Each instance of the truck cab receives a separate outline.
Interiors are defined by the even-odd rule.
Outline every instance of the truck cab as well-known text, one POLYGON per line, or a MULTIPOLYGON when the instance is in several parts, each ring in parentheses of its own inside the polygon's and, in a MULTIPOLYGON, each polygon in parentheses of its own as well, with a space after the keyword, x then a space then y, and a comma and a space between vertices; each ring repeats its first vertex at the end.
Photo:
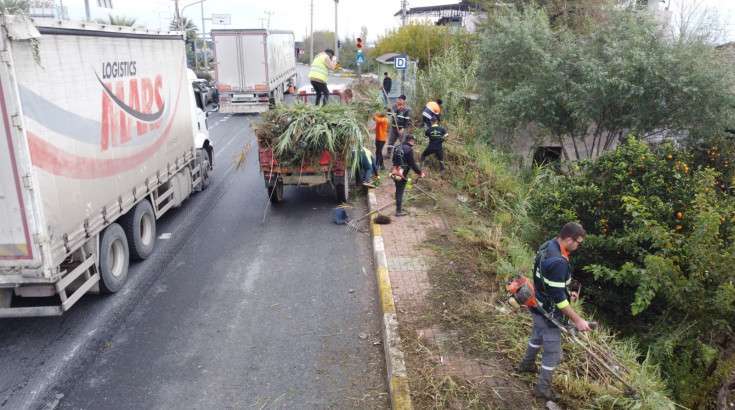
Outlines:
POLYGON ((197 149, 204 150, 208 156, 209 170, 213 169, 213 145, 211 141, 208 129, 208 123, 207 119, 212 111, 207 110, 206 101, 199 92, 201 79, 198 79, 193 70, 187 68, 187 76, 192 86, 191 92, 192 94, 191 104, 192 116, 192 128, 194 131, 194 144, 197 149))

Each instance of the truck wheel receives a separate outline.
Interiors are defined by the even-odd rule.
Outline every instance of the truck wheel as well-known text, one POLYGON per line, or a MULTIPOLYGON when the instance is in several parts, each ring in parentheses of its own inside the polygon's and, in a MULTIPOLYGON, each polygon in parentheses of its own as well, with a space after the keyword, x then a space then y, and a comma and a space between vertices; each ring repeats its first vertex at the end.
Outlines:
POLYGON ((123 227, 126 235, 131 256, 137 260, 143 260, 150 256, 154 250, 156 239, 156 220, 152 206, 148 200, 143 200, 136 205, 121 221, 123 227))
POLYGON ((210 183, 210 168, 211 160, 209 152, 202 149, 197 151, 197 163, 200 167, 201 182, 200 183, 197 190, 202 191, 208 187, 210 183))
POLYGON ((335 189, 336 199, 338 203, 344 203, 348 202, 349 196, 349 176, 346 170, 345 175, 340 177, 335 177, 335 184, 334 182, 335 189))
POLYGON ((267 190, 269 198, 272 203, 279 203, 283 201, 283 189, 284 189, 282 181, 276 181, 273 185, 267 186, 267 190))
POLYGON ((7 308, 11 307, 13 295, 14 293, 13 289, 9 289, 5 288, 7 289, 0 289, 0 308, 7 308))
POLYGON ((99 270, 101 278, 100 283, 100 290, 104 293, 114 293, 120 290, 127 279, 129 263, 129 254, 128 243, 123 229, 118 223, 113 223, 103 231, 100 243, 99 270))

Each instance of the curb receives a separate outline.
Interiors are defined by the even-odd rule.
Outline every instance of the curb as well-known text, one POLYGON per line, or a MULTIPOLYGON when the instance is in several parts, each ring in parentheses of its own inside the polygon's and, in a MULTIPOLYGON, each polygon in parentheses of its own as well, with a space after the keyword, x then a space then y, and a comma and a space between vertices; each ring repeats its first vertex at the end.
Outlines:
MULTIPOLYGON (((392 410, 409 410, 413 409, 411 401, 410 392, 404 356, 401 346, 401 342, 398 330, 399 325, 396 312, 385 251, 385 246, 380 225, 374 223, 375 214, 370 216, 370 226, 373 242, 373 250, 375 262, 375 269, 379 292, 381 309, 383 314, 383 342, 385 353, 387 376, 392 410)), ((368 191, 368 206, 370 212, 378 209, 377 199, 373 191, 368 191)))

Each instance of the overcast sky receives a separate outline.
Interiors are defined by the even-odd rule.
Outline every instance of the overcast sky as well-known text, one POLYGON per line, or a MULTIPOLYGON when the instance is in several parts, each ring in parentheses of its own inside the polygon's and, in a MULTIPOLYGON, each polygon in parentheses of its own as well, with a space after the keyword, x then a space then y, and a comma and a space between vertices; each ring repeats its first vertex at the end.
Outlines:
MULTIPOLYGON (((295 32, 297 39, 302 39, 309 27, 309 8, 310 0, 205 0, 204 5, 204 13, 207 18, 213 13, 230 14, 233 18, 231 28, 258 28, 267 23, 270 12, 270 28, 291 30, 295 32)), ((387 30, 396 27, 400 21, 392 15, 400 9, 401 0, 340 0, 338 5, 339 13, 339 31, 340 37, 357 35, 363 25, 368 27, 368 41, 374 41, 387 30)), ((92 5, 93 18, 104 17, 109 13, 137 18, 138 23, 153 28, 167 28, 173 14, 173 0, 113 0, 114 10, 96 8, 97 0, 89 0, 92 5)), ((728 30, 727 39, 735 40, 735 0, 693 0, 703 2, 704 6, 716 10, 720 15, 721 22, 728 30)), ((334 8, 335 4, 333 0, 314 0, 314 30, 334 30, 334 8)), ((71 19, 82 19, 84 15, 83 0, 61 0, 69 10, 71 19)), ((196 22, 197 26, 201 26, 201 13, 200 4, 185 7, 183 14, 196 22)), ((452 3, 457 2, 452 0, 409 0, 409 7, 413 7, 452 3)), ((660 6, 676 10, 677 2, 690 0, 664 0, 660 6)), ((196 0, 179 0, 181 9, 196 0)), ((211 28, 211 22, 205 22, 207 31, 211 28)), ((225 26, 217 26, 214 28, 228 28, 225 26)))
MULTIPOLYGON (((204 5, 204 13, 207 18, 213 13, 232 14, 232 28, 257 28, 266 23, 270 12, 270 28, 291 30, 295 32, 297 39, 302 39, 309 26, 309 10, 310 0, 205 0, 204 5)), ((357 35, 363 25, 368 27, 368 40, 373 41, 388 29, 398 25, 399 20, 392 15, 400 9, 401 0, 340 0, 338 5, 339 15, 338 21, 340 37, 357 35)), ((114 10, 97 8, 97 0, 91 0, 93 18, 104 17, 108 14, 123 15, 136 18, 142 24, 152 28, 167 28, 173 14, 173 0, 113 0, 114 10)), ((335 2, 331 0, 314 0, 314 30, 334 30, 334 10, 335 2)), ((82 19, 84 15, 83 0, 62 0, 64 5, 68 8, 72 19, 82 19)), ((199 3, 185 8, 183 14, 195 21, 198 27, 201 26, 201 11, 199 3)), ((454 3, 452 0, 410 0, 409 7, 454 3)), ((180 9, 189 4, 195 3, 195 0, 179 0, 180 9)), ((210 22, 206 20, 206 30, 211 29, 210 22)), ((225 26, 215 26, 215 28, 228 28, 225 26)))

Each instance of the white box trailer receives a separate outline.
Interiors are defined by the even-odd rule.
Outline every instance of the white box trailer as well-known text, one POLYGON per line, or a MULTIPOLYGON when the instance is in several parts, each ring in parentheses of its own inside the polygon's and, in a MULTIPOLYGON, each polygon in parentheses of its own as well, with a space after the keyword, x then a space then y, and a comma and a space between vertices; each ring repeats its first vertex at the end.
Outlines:
POLYGON ((193 73, 186 68, 185 45, 181 33, 160 34, 146 30, 81 23, 37 20, 7 15, 0 17, 0 214, 0 317, 59 315, 70 308, 81 296, 90 291, 115 292, 124 286, 130 259, 144 259, 154 251, 156 220, 173 207, 179 206, 192 191, 203 189, 208 183, 211 153, 204 115, 195 105, 191 82, 193 73), (10 302, 17 297, 27 298, 20 308, 10 302))
POLYGON ((291 85, 295 85, 296 72, 295 39, 293 32, 261 29, 229 29, 211 31, 215 49, 215 76, 219 93, 221 112, 236 113, 255 113, 268 111, 270 105, 283 100, 285 94, 291 85))

